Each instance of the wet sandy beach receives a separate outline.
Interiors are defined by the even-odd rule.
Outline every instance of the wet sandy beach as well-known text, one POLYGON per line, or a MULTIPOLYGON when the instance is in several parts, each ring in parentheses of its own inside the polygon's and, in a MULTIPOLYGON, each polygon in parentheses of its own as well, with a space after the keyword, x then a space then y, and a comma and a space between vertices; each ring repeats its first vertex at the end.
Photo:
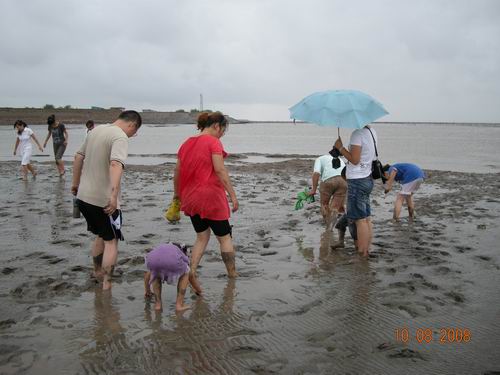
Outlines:
POLYGON ((172 164, 153 166, 131 166, 126 169, 123 200, 125 241, 121 246, 111 295, 102 293, 90 276, 90 239, 83 219, 73 219, 69 176, 66 181, 57 179, 52 164, 37 164, 40 174, 36 181, 23 182, 17 179, 18 162, 0 162, 1 281, 0 302, 0 374, 169 374, 332 374, 491 374, 500 372, 500 255, 499 248, 500 182, 498 175, 427 171, 429 178, 415 197, 417 220, 409 224, 406 210, 400 223, 391 222, 394 193, 385 198, 379 181, 373 193, 374 244, 369 260, 359 258, 348 235, 346 249, 330 251, 331 234, 321 225, 318 202, 294 212, 295 195, 309 184, 311 160, 297 160, 252 165, 242 161, 229 166, 241 206, 232 219, 240 278, 228 281, 215 239, 211 240, 198 272, 206 295, 201 299, 188 296, 193 309, 179 316, 174 313, 175 286, 164 288, 164 312, 158 315, 143 297, 144 254, 156 244, 168 241, 194 242, 194 233, 186 217, 177 225, 168 225, 162 214, 172 194, 172 164), (469 342, 440 342, 442 328, 468 329, 471 334, 469 342), (416 331, 430 328, 433 341, 418 343, 416 331), (395 330, 407 327, 410 333, 409 343, 396 340, 395 330))

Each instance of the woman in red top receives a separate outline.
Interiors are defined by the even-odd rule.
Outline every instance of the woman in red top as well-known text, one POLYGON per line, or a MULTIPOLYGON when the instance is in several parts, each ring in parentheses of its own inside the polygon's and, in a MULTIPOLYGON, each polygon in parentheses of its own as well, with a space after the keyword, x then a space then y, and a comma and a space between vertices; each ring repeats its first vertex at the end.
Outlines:
POLYGON ((192 284, 199 286, 196 276, 196 269, 210 239, 210 231, 211 229, 219 241, 222 258, 226 266, 229 277, 236 277, 234 249, 231 234, 231 227, 228 220, 231 212, 226 194, 227 191, 232 204, 232 213, 238 210, 238 201, 227 171, 224 165, 224 159, 227 155, 220 141, 228 126, 227 120, 221 112, 208 113, 204 112, 198 116, 198 129, 202 132, 197 136, 188 138, 179 149, 177 163, 174 176, 174 197, 181 200, 181 209, 190 219, 197 234, 197 238, 192 250, 191 261, 190 279, 192 284))

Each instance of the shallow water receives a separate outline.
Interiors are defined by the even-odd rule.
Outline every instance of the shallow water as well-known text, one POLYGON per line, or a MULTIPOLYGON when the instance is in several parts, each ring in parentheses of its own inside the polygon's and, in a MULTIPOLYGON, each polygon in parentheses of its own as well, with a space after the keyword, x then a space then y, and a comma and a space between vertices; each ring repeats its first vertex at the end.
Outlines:
POLYGON ((500 298, 497 289, 500 277, 498 181, 491 175, 465 175, 431 171, 415 202, 420 219, 411 225, 405 218, 398 225, 389 221, 394 195, 384 197, 378 184, 373 194, 375 235, 372 257, 368 261, 357 256, 348 238, 345 250, 329 251, 331 236, 321 225, 317 203, 293 212, 294 195, 308 182, 309 161, 230 167, 242 208, 232 219, 240 278, 229 281, 213 238, 201 263, 200 277, 205 293, 204 299, 186 297, 193 308, 182 315, 174 315, 175 287, 164 287, 164 313, 157 314, 143 297, 143 255, 157 243, 173 240, 192 244, 194 237, 189 221, 183 218, 178 225, 168 225, 161 215, 172 193, 171 166, 128 169, 124 181, 125 243, 121 243, 115 282, 111 295, 103 294, 90 278, 89 237, 82 219, 72 219, 69 182, 51 176, 52 166, 42 166, 39 178, 26 184, 14 179, 16 163, 0 163, 1 202, 0 213, 0 237, 2 241, 0 283, 0 373, 11 374, 66 373, 75 374, 315 374, 319 373, 384 374, 481 374, 500 369, 497 349, 500 345, 500 298), (473 333, 470 343, 439 343, 439 330, 446 327, 467 328, 473 333), (435 341, 418 344, 415 335, 418 328, 432 328, 435 341), (413 334, 408 344, 396 341, 394 330, 407 326, 413 334))
MULTIPOLYGON (((500 171, 500 159, 498 151, 500 147, 500 125, 462 124, 395 124, 381 123, 374 125, 379 137, 379 154, 383 163, 410 162, 415 163, 426 169, 487 173, 500 171)), ((226 150, 233 154, 257 153, 264 157, 269 154, 288 155, 292 154, 307 155, 319 155, 329 151, 337 135, 337 128, 324 128, 309 124, 277 123, 232 124, 223 140, 226 150)), ((195 126, 185 125, 144 125, 137 136, 130 141, 130 153, 136 155, 129 160, 133 164, 158 164, 167 161, 177 150, 182 141, 189 136, 195 134, 195 126)), ((0 161, 13 159, 12 152, 15 136, 13 129, 6 126, 0 128, 0 161)), ((70 143, 64 159, 71 160, 85 134, 84 126, 69 126, 70 143)), ((52 147, 50 144, 42 157, 39 152, 35 152, 34 161, 52 161, 52 147)), ((39 140, 46 135, 46 126, 32 126, 39 140)), ((351 131, 342 129, 341 135, 346 143, 351 131)))

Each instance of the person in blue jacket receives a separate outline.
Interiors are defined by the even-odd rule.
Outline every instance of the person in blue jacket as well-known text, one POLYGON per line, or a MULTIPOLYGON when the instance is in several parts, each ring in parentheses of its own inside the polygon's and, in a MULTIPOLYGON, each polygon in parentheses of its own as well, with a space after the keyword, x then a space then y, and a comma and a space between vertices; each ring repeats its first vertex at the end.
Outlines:
POLYGON ((406 201, 408 209, 409 217, 412 220, 415 216, 415 209, 413 199, 414 192, 418 190, 425 178, 425 174, 423 170, 415 164, 405 163, 399 163, 391 165, 388 164, 383 167, 384 174, 387 180, 385 187, 385 194, 389 193, 392 189, 394 181, 401 183, 401 189, 397 196, 394 207, 393 218, 398 221, 400 214, 404 201, 406 201))

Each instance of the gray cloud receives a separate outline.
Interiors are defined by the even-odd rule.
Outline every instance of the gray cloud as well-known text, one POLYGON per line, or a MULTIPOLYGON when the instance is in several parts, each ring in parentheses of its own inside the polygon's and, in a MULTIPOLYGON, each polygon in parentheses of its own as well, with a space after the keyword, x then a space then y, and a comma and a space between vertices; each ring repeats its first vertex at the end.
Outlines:
POLYGON ((238 117, 257 119, 288 119, 287 108, 311 92, 327 89, 356 88, 371 94, 385 104, 391 114, 386 120, 435 121, 500 121, 500 22, 500 2, 493 0, 466 1, 425 0, 419 1, 381 0, 352 1, 324 0, 253 0, 184 1, 147 0, 143 1, 93 0, 83 1, 69 0, 3 0, 0 16, 0 106, 39 106, 45 104, 84 106, 105 106, 120 105, 136 108, 174 109, 196 107, 199 93, 203 92, 207 107, 220 109, 238 117))

